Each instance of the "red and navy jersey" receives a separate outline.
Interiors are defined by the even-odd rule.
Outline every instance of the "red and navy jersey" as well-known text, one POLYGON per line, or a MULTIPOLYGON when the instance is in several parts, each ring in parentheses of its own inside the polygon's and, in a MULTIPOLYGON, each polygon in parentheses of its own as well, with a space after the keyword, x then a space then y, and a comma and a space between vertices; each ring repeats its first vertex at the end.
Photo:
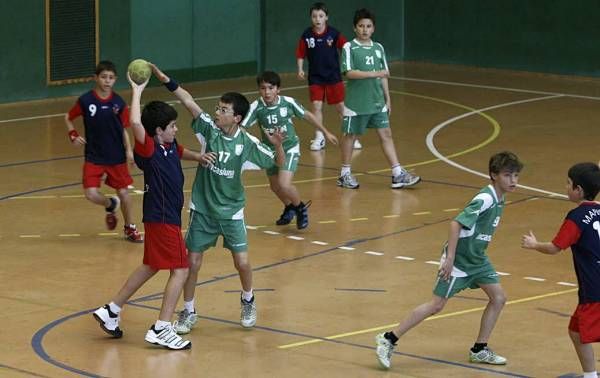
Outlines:
POLYGON ((101 165, 112 165, 125 163, 126 159, 125 150, 123 142, 123 128, 129 126, 129 111, 126 103, 119 95, 113 92, 107 99, 101 99, 93 89, 81 96, 68 113, 68 118, 72 120, 79 116, 83 116, 86 142, 85 149, 85 160, 89 162, 101 165))
POLYGON ((181 214, 184 199, 183 194, 184 177, 181 165, 181 158, 184 148, 175 141, 169 144, 160 144, 147 134, 143 145, 136 141, 134 149, 134 156, 136 164, 144 173, 143 221, 144 222, 171 224, 181 226, 181 214))
POLYGON ((308 81, 310 85, 315 84, 334 84, 342 81, 340 70, 339 51, 347 41, 345 37, 338 31, 332 27, 328 26, 322 34, 315 33, 312 27, 305 30, 301 36, 296 51, 296 57, 300 59, 308 58, 308 81))
POLYGON ((581 203, 577 208, 571 210, 567 215, 558 233, 551 242, 562 250, 571 247, 573 258, 579 289, 578 291, 580 304, 595 302, 600 302, 600 204, 595 202, 586 202, 581 203))

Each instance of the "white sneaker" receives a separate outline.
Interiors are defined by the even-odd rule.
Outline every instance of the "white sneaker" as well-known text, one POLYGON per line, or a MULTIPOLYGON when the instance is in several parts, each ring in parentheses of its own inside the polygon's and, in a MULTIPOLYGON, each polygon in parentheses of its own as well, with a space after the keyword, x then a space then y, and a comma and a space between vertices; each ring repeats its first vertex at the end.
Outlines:
POLYGON ((358 189, 360 185, 359 184, 355 177, 349 173, 347 173, 342 176, 339 177, 336 182, 336 185, 342 187, 342 188, 353 189, 358 189))
POLYGON ((355 139, 354 142, 353 149, 358 150, 362 149, 363 148, 361 142, 357 139, 355 139))
POLYGON ((319 138, 315 138, 315 139, 311 141, 310 150, 313 151, 319 151, 325 148, 325 139, 319 138))
POLYGON ((408 187, 415 185, 421 181, 421 177, 413 174, 407 171, 403 171, 400 175, 394 176, 392 178, 391 188, 396 189, 408 187))
POLYGON ((247 301, 241 298, 241 307, 240 324, 245 328, 252 328, 256 323, 257 318, 257 314, 255 302, 255 296, 253 296, 251 300, 247 301))
POLYGON ((171 324, 160 331, 156 331, 154 325, 153 325, 147 332, 145 337, 145 341, 152 344, 162 346, 168 349, 177 350, 190 349, 192 345, 191 341, 182 339, 173 329, 171 324))
POLYGON ((504 365, 508 362, 506 358, 498 355, 486 346, 484 349, 477 353, 475 353, 469 350, 469 361, 475 363, 484 363, 494 365, 504 365))
POLYGON ((389 369, 391 366, 391 360, 393 353, 395 345, 384 337, 384 333, 380 333, 375 337, 376 345, 376 354, 379 362, 381 366, 385 369, 389 369))
POLYGON ((120 316, 112 312, 108 304, 107 304, 102 307, 98 308, 93 314, 94 317, 98 322, 103 330, 107 333, 115 338, 121 338, 123 334, 122 330, 119 327, 120 316))
POLYGON ((198 315, 194 312, 190 312, 186 309, 179 312, 178 319, 173 323, 173 327, 174 331, 178 334, 185 334, 189 333, 194 326, 198 320, 198 315))

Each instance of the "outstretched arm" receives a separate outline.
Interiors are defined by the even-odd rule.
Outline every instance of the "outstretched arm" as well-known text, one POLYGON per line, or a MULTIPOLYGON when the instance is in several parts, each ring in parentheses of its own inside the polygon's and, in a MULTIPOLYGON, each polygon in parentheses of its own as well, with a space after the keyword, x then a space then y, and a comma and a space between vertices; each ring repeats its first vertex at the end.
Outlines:
POLYGON ((559 253, 562 250, 557 246, 550 242, 538 242, 535 236, 532 231, 529 231, 529 234, 522 236, 521 243, 521 247, 527 249, 533 249, 542 253, 547 254, 551 254, 551 255, 559 253))
POLYGON ((145 137, 146 133, 144 128, 141 122, 141 96, 144 89, 148 83, 148 80, 141 84, 137 84, 131 79, 128 73, 127 78, 132 88, 132 97, 130 111, 130 123, 133 130, 134 137, 136 141, 140 144, 145 144, 145 137))
POLYGON ((199 105, 195 101, 193 97, 189 92, 173 82, 171 82, 171 79, 165 74, 154 64, 150 63, 152 69, 155 76, 172 91, 177 98, 188 110, 192 115, 194 119, 198 117, 203 111, 199 105), (169 84, 170 83, 177 87, 174 89, 169 88, 169 84))
POLYGON ((338 140, 336 136, 332 133, 316 118, 314 114, 307 110, 305 110, 304 114, 304 118, 318 129, 323 132, 329 142, 335 145, 338 145, 338 140))
POLYGON ((209 152, 204 154, 184 148, 182 156, 182 160, 188 160, 200 162, 202 166, 206 166, 210 164, 214 164, 217 158, 217 154, 214 152, 209 152))

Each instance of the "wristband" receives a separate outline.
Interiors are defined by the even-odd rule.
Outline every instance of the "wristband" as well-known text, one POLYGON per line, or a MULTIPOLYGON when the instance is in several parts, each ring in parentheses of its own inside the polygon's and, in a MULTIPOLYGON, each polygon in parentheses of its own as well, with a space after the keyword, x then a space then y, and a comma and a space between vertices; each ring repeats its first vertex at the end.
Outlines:
POLYGON ((169 82, 165 83, 163 83, 166 88, 171 92, 173 92, 179 88, 179 85, 175 80, 171 78, 169 82))
POLYGON ((72 142, 79 137, 79 136, 78 132, 74 129, 68 132, 68 136, 69 136, 71 142, 72 142))

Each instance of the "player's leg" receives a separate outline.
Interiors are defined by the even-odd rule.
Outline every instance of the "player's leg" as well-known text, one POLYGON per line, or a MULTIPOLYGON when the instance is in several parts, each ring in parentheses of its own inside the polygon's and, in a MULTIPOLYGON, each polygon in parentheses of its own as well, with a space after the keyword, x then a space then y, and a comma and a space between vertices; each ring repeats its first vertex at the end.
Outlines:
MULTIPOLYGON (((313 84, 309 86, 309 90, 310 100, 312 104, 312 111, 318 121, 322 123, 323 117, 322 109, 323 107, 323 102, 325 98, 325 86, 313 84)), ((319 130, 315 130, 315 138, 311 141, 310 150, 315 151, 319 151, 325 148, 325 139, 324 134, 319 130)))
POLYGON ((487 347, 488 341, 506 301, 506 294, 496 278, 496 283, 479 283, 479 287, 485 292, 489 299, 488 303, 482 315, 479 332, 475 343, 469 353, 471 362, 485 363, 489 364, 498 365, 506 364, 506 358, 498 355, 487 347))
MULTIPOLYGON (((591 375, 596 371, 596 367, 593 347, 591 343, 587 343, 585 344, 581 342, 580 335, 579 333, 569 329, 569 335, 571 339, 578 356, 581 365, 583 370, 584 374, 590 374, 590 376, 596 378, 596 376, 591 375)), ((586 375, 584 375, 584 378, 589 377, 586 375)))
POLYGON ((125 239, 132 242, 137 243, 143 243, 143 237, 137 229, 137 227, 133 221, 131 215, 132 209, 131 202, 131 197, 128 192, 128 190, 125 186, 125 188, 117 189, 117 194, 119 198, 121 210, 124 218, 124 226, 123 230, 125 239))
MULTIPOLYGON (((332 84, 326 86, 326 93, 327 103, 334 106, 338 115, 339 115, 340 119, 343 119, 344 110, 345 88, 343 82, 332 84)), ((353 149, 357 150, 363 148, 357 136, 355 134, 355 138, 353 144, 353 149)))
POLYGON ((256 323, 257 316, 256 303, 252 285, 253 283, 253 277, 252 270, 247 252, 235 252, 231 251, 235 267, 239 274, 242 290, 240 301, 241 308, 240 319, 240 324, 245 328, 252 328, 256 323))
POLYGON ((108 229, 111 230, 115 229, 117 224, 117 219, 115 213, 119 206, 120 201, 117 196, 107 197, 99 191, 102 177, 106 171, 106 166, 97 165, 89 162, 85 162, 83 168, 83 186, 86 199, 93 203, 104 207, 106 211, 105 221, 108 229))
POLYGON ((376 128, 380 141, 383 152, 391 167, 392 173, 392 182, 391 187, 395 189, 412 186, 416 184, 421 180, 419 176, 414 175, 404 169, 399 163, 394 143, 387 113, 377 113, 372 116, 369 127, 373 127, 376 128))
POLYGON ((427 318, 441 311, 449 299, 434 294, 431 300, 418 306, 395 328, 388 332, 376 335, 376 355, 381 366, 387 369, 391 367, 391 359, 395 345, 399 338, 427 318))
POLYGON ((303 229, 307 227, 309 223, 308 216, 308 208, 312 201, 303 202, 296 187, 292 183, 296 167, 298 167, 295 165, 289 168, 294 170, 279 170, 279 184, 282 190, 290 201, 293 211, 297 218, 297 229, 303 229))

